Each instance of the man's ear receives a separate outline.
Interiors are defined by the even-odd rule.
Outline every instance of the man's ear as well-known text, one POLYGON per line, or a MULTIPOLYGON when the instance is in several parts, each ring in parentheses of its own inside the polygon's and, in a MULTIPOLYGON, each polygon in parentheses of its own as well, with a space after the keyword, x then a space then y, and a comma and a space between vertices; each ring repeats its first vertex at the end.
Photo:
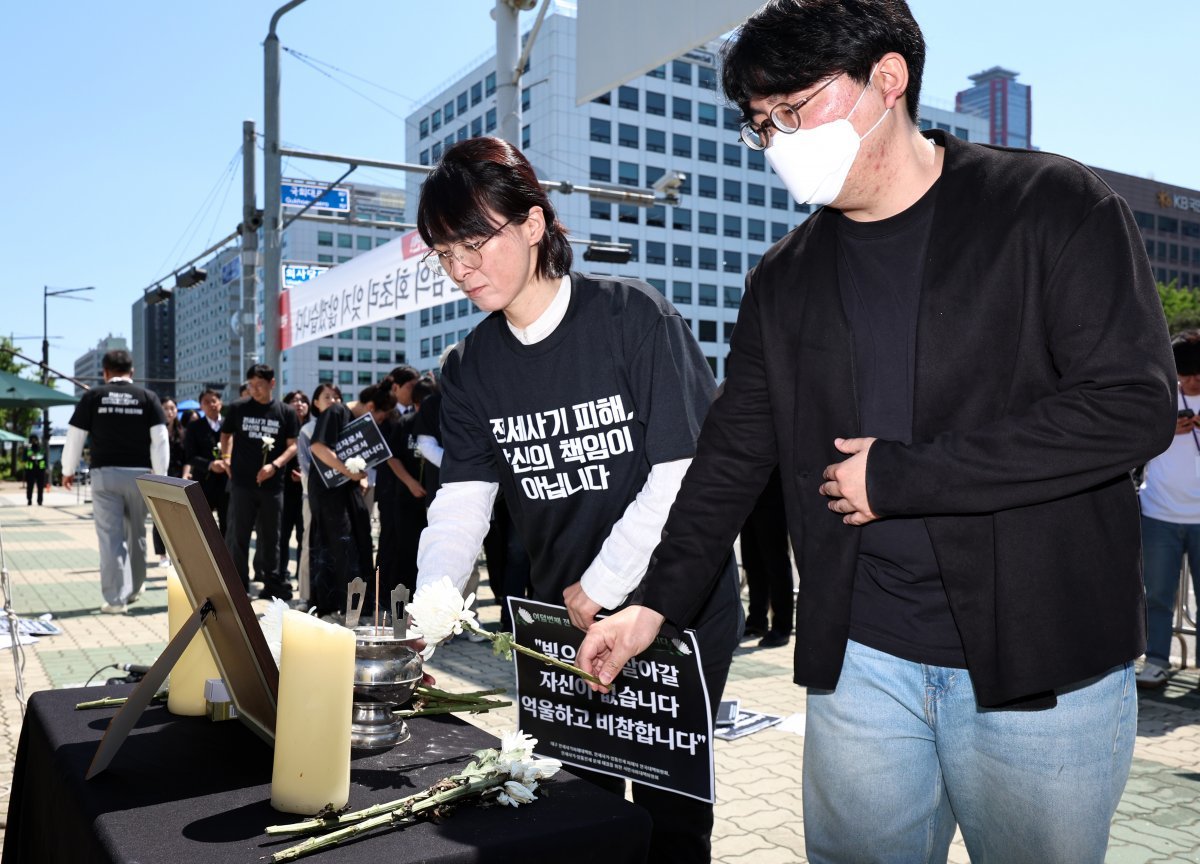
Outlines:
POLYGON ((883 96, 885 107, 890 109, 895 107, 905 96, 909 79, 907 64, 903 56, 896 52, 889 52, 880 59, 877 67, 873 84, 883 96))

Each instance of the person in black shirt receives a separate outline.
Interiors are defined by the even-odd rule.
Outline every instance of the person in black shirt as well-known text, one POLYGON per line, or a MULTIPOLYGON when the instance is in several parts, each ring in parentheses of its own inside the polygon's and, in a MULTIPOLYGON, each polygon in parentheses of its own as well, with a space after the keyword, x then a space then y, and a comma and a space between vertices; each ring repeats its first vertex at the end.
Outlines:
MULTIPOLYGON (((291 575, 289 570, 292 559, 291 546, 291 536, 295 534, 297 550, 303 549, 304 530, 303 511, 303 491, 297 457, 293 457, 287 464, 284 471, 284 495, 280 531, 279 558, 280 578, 284 581, 290 580, 291 575)), ((287 394, 283 400, 286 405, 290 405, 297 414, 297 429, 302 428, 308 418, 309 406, 308 395, 298 390, 287 394)))
MULTIPOLYGON (((450 353, 441 376, 442 483, 421 540, 418 585, 448 577, 462 590, 468 579, 498 491, 502 487, 515 530, 529 555, 532 595, 538 601, 564 604, 575 626, 588 630, 600 610, 620 608, 638 588, 667 512, 695 450, 695 440, 716 388, 711 370, 685 321, 657 290, 636 280, 595 278, 570 272, 572 256, 565 232, 525 155, 504 140, 482 137, 455 143, 423 184, 417 226, 431 251, 425 260, 440 275, 444 272, 477 307, 490 314, 450 353)), ((736 570, 728 548, 713 586, 698 599, 697 613, 680 626, 695 627, 711 705, 718 705, 742 622, 736 570)), ((713 812, 710 804, 634 782, 633 799, 648 810, 654 822, 649 859, 656 862, 708 862, 713 812)), ((625 780, 588 771, 589 779, 622 795, 625 780)))
POLYGON ((200 395, 201 413, 186 428, 184 436, 184 464, 181 476, 186 479, 193 479, 201 483, 205 498, 210 508, 216 515, 220 533, 225 536, 229 478, 228 464, 222 457, 220 442, 222 400, 219 391, 207 389, 200 395))
POLYGON ((43 506, 44 494, 46 483, 46 459, 45 450, 41 447, 39 436, 31 435, 24 455, 23 466, 28 506, 32 506, 35 486, 37 491, 37 506, 43 506))
POLYGON ((230 406, 221 430, 222 458, 229 462, 231 484, 226 541, 245 588, 249 590, 248 560, 250 537, 258 522, 257 551, 262 563, 263 587, 258 595, 260 599, 292 599, 291 585, 280 577, 279 554, 280 518, 283 506, 283 476, 286 465, 295 455, 298 426, 295 410, 273 398, 274 370, 265 364, 256 364, 247 371, 247 397, 236 401, 230 406))
POLYGON ((359 401, 348 407, 339 400, 329 405, 319 415, 310 446, 313 459, 308 484, 312 515, 310 528, 319 541, 314 551, 311 576, 311 601, 320 615, 344 612, 349 584, 356 577, 362 577, 368 586, 363 606, 364 614, 371 615, 374 607, 374 586, 370 524, 363 495, 366 472, 351 472, 336 454, 336 446, 350 422, 370 411, 377 425, 396 407, 389 381, 385 383, 363 391, 359 401), (351 481, 329 487, 321 477, 322 464, 351 481))
POLYGON ((102 362, 105 383, 83 394, 71 419, 62 458, 64 488, 70 490, 86 438, 91 437, 91 477, 94 522, 99 543, 101 586, 104 602, 99 611, 106 614, 125 614, 128 604, 139 599, 146 576, 146 531, 147 506, 134 480, 151 469, 156 474, 166 474, 168 462, 166 419, 157 395, 132 383, 133 364, 129 351, 118 349, 105 353, 102 362))
POLYGON ((417 450, 415 428, 434 389, 432 380, 421 377, 409 391, 414 410, 397 416, 394 412, 381 427, 393 456, 377 469, 376 498, 380 508, 380 545, 377 561, 381 577, 381 596, 387 597, 392 589, 402 584, 415 593, 417 573, 416 558, 420 534, 426 525, 426 490, 422 481, 424 462, 417 450), (390 542, 385 548, 384 537, 390 538, 390 542))
MULTIPOLYGON (((167 422, 169 456, 168 461, 167 476, 176 477, 182 477, 182 471, 184 463, 183 427, 175 400, 169 397, 161 402, 167 422)), ((152 539, 154 551, 160 557, 159 566, 168 566, 170 563, 163 540, 155 526, 152 530, 152 539)))

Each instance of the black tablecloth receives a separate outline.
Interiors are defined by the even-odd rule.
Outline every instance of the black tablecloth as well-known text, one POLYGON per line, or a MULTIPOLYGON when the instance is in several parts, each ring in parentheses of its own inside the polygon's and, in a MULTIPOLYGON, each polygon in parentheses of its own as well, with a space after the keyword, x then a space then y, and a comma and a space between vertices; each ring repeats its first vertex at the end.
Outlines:
MULTIPOLYGON (((274 811, 270 805, 271 749, 239 722, 172 717, 163 705, 149 708, 104 773, 87 782, 83 779, 101 736, 116 709, 75 711, 74 704, 97 695, 96 689, 38 691, 30 699, 17 754, 3 853, 4 864, 63 862, 123 862, 142 864, 255 862, 297 841, 266 837, 264 826, 300 819, 274 811)), ((644 810, 563 771, 548 786, 549 795, 521 808, 465 804, 439 824, 425 822, 346 844, 312 856, 315 862, 453 862, 502 861, 641 862, 645 857, 651 823, 644 810)), ((391 750, 353 755, 349 807, 358 809, 414 793, 461 769, 473 751, 497 745, 494 737, 451 716, 410 720, 411 740, 391 750)), ((107 688, 106 695, 125 695, 131 688, 107 688)))

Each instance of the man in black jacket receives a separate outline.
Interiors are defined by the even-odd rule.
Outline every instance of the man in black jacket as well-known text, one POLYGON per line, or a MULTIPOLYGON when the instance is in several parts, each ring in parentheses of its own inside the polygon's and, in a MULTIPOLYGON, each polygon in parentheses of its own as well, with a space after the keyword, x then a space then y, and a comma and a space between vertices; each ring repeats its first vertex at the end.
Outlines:
POLYGON ((1138 508, 1128 471, 1168 445, 1174 424, 1173 373, 1165 323, 1141 239, 1128 206, 1084 166, 1050 154, 976 146, 916 126, 924 41, 903 0, 772 0, 747 22, 724 49, 724 88, 744 113, 743 142, 764 153, 797 202, 826 206, 774 246, 750 275, 731 346, 727 384, 711 411, 637 602, 590 629, 577 661, 608 681, 665 626, 688 620, 719 560, 777 464, 800 574, 794 680, 808 687, 804 777, 804 830, 809 861, 944 860, 957 823, 974 861, 1100 862, 1131 759, 1137 715, 1131 662, 1144 650, 1145 616, 1139 557, 1138 508))
POLYGON ((200 482, 209 507, 216 515, 219 529, 223 537, 226 531, 226 516, 228 504, 229 465, 222 457, 220 441, 222 399, 219 392, 213 389, 207 389, 200 395, 201 414, 188 425, 184 437, 184 459, 183 478, 200 482))

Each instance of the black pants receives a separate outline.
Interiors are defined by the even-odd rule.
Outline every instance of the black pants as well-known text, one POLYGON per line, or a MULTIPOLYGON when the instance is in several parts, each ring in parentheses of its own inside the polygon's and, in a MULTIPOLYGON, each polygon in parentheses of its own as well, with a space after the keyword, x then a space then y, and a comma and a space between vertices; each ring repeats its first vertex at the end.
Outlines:
POLYGON ((290 564, 293 559, 291 552, 291 536, 295 534, 297 550, 303 549, 303 492, 300 483, 285 479, 280 529, 279 558, 280 579, 287 581, 290 577, 290 564))
MULTIPOLYGON (((495 505, 492 522, 483 543, 487 565, 489 584, 497 602, 501 608, 501 630, 511 632, 513 628, 506 600, 509 595, 524 598, 528 596, 530 585, 530 564, 528 556, 515 529, 503 497, 498 497, 495 505)), ((562 601, 560 597, 551 601, 561 606, 562 601)))
POLYGON ((345 612, 348 585, 357 576, 372 584, 372 550, 369 519, 362 496, 357 491, 357 484, 345 484, 332 490, 322 490, 310 495, 311 529, 314 542, 310 542, 310 566, 311 602, 322 615, 337 611, 345 612))
POLYGON ((788 553, 788 537, 780 478, 777 470, 768 482, 741 530, 741 548, 749 596, 747 626, 768 630, 768 605, 770 609, 770 632, 781 635, 791 635, 794 617, 794 602, 792 569, 788 553))
POLYGON ((230 492, 225 539, 244 587, 249 591, 249 551, 251 534, 257 529, 256 544, 256 563, 262 563, 263 595, 291 599, 291 586, 280 578, 278 557, 280 521, 283 504, 282 485, 273 488, 259 486, 249 487, 233 485, 230 492))
MULTIPOLYGON (((416 562, 420 534, 427 525, 426 510, 422 500, 413 498, 407 491, 401 491, 389 500, 377 499, 380 517, 380 529, 379 546, 376 562, 379 572, 381 601, 385 606, 389 602, 390 592, 398 586, 403 585, 409 589, 411 599, 416 590, 417 566, 416 562)), ((369 584, 364 609, 369 610, 374 607, 374 584, 369 584)))
MULTIPOLYGON (((633 782, 633 801, 648 811, 653 821, 652 837, 646 864, 707 864, 711 859, 711 833, 714 821, 713 805, 685 796, 633 782)), ((724 567, 724 572, 708 601, 702 609, 694 626, 703 661, 702 670, 714 715, 720 702, 743 624, 736 567, 731 554, 724 567)), ((617 794, 623 795, 625 780, 572 767, 572 771, 617 794)))
POLYGON ((26 490, 27 504, 32 505, 33 499, 33 492, 36 485, 37 492, 37 505, 43 506, 44 492, 46 484, 45 471, 33 473, 27 472, 26 483, 26 490))

